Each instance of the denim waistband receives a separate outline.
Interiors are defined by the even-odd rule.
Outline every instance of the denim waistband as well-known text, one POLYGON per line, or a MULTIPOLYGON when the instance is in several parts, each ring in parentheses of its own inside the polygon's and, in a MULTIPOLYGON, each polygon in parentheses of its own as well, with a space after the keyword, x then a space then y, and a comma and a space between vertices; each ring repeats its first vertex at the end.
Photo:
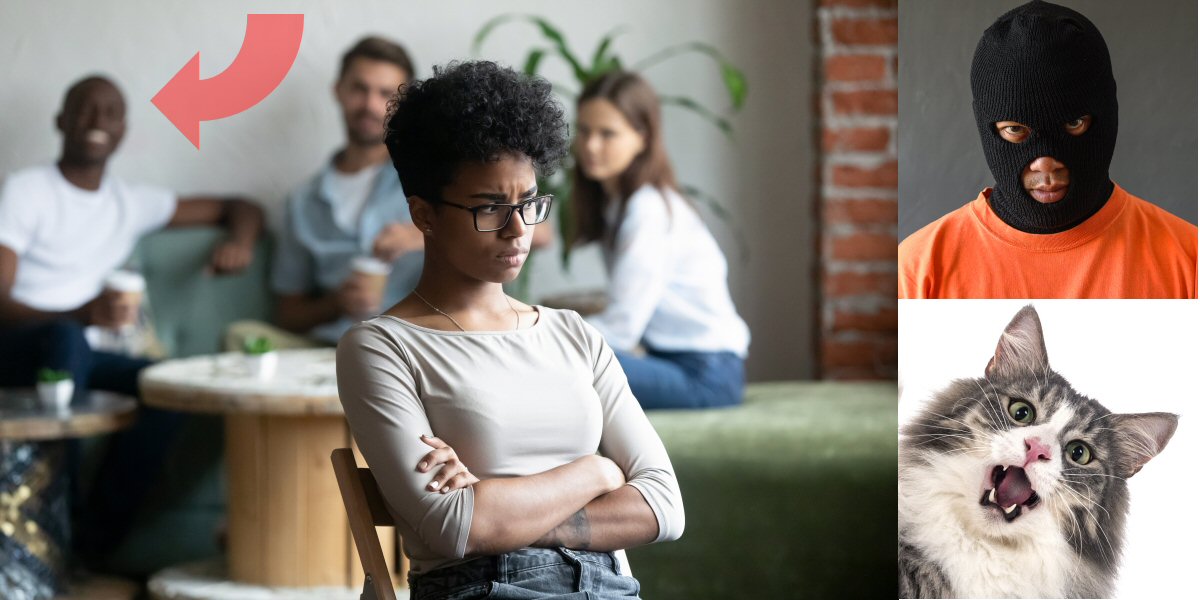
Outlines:
MULTIPOLYGON (((416 593, 423 589, 435 588, 445 590, 490 582, 505 582, 517 578, 522 571, 553 565, 586 562, 620 575, 621 566, 613 552, 597 552, 559 548, 524 548, 519 550, 497 555, 480 557, 461 563, 437 569, 425 574, 410 578, 410 585, 416 593)), ((414 593, 414 598, 420 597, 414 593)))

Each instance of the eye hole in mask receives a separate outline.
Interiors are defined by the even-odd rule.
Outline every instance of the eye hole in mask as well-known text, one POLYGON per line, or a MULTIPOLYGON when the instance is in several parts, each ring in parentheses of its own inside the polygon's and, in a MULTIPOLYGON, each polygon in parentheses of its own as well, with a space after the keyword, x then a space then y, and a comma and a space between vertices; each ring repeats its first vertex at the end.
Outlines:
MULTIPOLYGON (((1006 141, 1017 144, 1024 142, 1033 131, 1030 127, 1021 123, 1013 121, 1002 121, 995 124, 995 128, 1000 137, 1006 141)), ((1089 115, 1085 115, 1074 120, 1064 124, 1064 130, 1069 134, 1077 137, 1088 131, 1094 119, 1089 115)))

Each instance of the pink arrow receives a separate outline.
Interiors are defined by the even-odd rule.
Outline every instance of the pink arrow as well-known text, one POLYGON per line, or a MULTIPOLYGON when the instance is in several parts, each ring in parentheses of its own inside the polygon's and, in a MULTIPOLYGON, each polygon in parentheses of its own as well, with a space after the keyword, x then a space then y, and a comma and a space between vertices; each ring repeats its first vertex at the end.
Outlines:
POLYGON ((243 44, 233 62, 224 72, 210 79, 200 80, 200 54, 196 53, 192 58, 153 98, 152 102, 185 136, 198 150, 200 146, 200 122, 221 119, 235 115, 256 105, 276 89, 293 65, 299 50, 303 32, 303 14, 250 14, 243 44))

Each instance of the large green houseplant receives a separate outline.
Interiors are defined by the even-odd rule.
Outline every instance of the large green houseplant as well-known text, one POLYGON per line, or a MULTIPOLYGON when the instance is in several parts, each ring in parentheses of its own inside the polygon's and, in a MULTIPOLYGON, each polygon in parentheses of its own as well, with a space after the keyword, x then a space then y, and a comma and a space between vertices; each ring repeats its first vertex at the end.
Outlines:
MULTIPOLYGON (((725 113, 741 110, 747 94, 747 83, 743 72, 727 60, 721 52, 709 44, 695 41, 670 46, 634 62, 628 62, 617 54, 613 45, 617 37, 627 30, 621 26, 602 36, 588 60, 571 50, 562 31, 547 20, 534 15, 507 14, 496 17, 485 23, 475 36, 472 45, 472 55, 479 56, 485 41, 497 28, 507 23, 522 22, 535 25, 542 38, 526 55, 523 66, 524 73, 539 76, 546 57, 556 57, 566 63, 574 80, 570 85, 552 81, 553 88, 573 107, 584 86, 593 79, 611 71, 621 69, 640 72, 654 65, 684 54, 698 54, 710 57, 717 67, 730 104, 725 113)), ((568 156, 556 175, 548 181, 538 182, 541 188, 554 194, 557 225, 563 241, 570 239, 570 229, 573 225, 572 204, 570 200, 572 158, 568 156)), ((662 94, 659 99, 664 106, 674 106, 690 111, 716 127, 732 139, 733 128, 728 118, 691 97, 662 94)), ((709 195, 693 186, 683 185, 683 191, 695 200, 701 202, 722 220, 729 221, 730 216, 723 206, 709 195)), ((561 256, 564 268, 569 265, 571 247, 564 242, 561 256)), ((518 285, 519 291, 528 291, 523 277, 518 285)))

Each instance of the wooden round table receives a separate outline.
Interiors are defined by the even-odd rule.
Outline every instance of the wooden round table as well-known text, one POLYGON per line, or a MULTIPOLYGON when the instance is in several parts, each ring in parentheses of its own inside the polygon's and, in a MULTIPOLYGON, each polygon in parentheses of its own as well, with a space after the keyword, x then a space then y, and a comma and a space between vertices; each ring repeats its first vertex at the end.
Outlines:
POLYGON ((135 399, 112 393, 82 390, 77 392, 66 412, 44 407, 34 389, 0 389, 0 559, 0 597, 50 598, 56 593, 67 592, 67 567, 70 548, 69 481, 64 464, 66 439, 109 433, 129 426, 135 421, 137 405, 135 399))
MULTIPOLYGON (((175 410, 225 415, 226 457, 228 476, 228 575, 233 581, 260 586, 307 587, 339 586, 361 588, 363 575, 329 457, 334 448, 354 447, 337 394, 333 348, 279 351, 278 367, 272 379, 259 379, 250 372, 243 353, 230 353, 164 361, 142 371, 139 387, 146 405, 175 410)), ((394 529, 379 529, 389 564, 395 565, 394 529)), ((408 565, 401 564, 396 577, 403 583, 408 565)))

